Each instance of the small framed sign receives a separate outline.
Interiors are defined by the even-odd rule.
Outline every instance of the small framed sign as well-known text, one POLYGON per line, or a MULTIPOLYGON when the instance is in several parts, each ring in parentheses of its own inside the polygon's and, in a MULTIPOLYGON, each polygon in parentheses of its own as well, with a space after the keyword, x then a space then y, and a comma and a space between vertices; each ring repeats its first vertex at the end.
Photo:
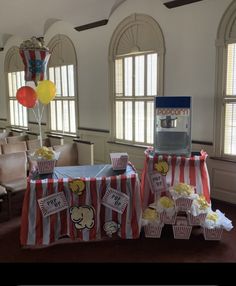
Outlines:
POLYGON ((69 207, 65 197, 64 192, 59 192, 40 199, 38 201, 39 206, 43 215, 43 217, 46 217, 50 215, 61 211, 68 208, 69 207))
POLYGON ((167 176, 163 176, 161 173, 155 172, 153 172, 153 173, 149 175, 150 179, 150 181, 152 188, 153 192, 157 193, 159 192, 163 192, 167 190, 166 177, 167 176))
POLYGON ((103 198, 101 203, 107 207, 121 214, 123 213, 129 201, 129 196, 112 188, 108 187, 110 188, 107 188, 106 192, 103 198))

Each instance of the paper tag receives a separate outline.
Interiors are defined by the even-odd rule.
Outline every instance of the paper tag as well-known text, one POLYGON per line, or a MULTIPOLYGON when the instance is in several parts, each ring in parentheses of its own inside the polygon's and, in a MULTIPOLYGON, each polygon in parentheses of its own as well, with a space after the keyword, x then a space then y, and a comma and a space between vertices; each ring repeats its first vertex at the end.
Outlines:
POLYGON ((58 192, 60 193, 53 194, 46 197, 44 197, 40 199, 38 199, 38 203, 44 218, 50 215, 61 211, 69 207, 64 194, 63 192, 58 192))
POLYGON ((150 174, 150 179, 153 191, 154 192, 159 192, 166 191, 166 186, 167 188, 166 181, 166 177, 161 174, 157 172, 153 172, 155 173, 150 174))
POLYGON ((103 198, 101 203, 107 207, 121 214, 123 213, 129 201, 129 196, 121 192, 109 187, 110 188, 107 188, 106 192, 103 198))

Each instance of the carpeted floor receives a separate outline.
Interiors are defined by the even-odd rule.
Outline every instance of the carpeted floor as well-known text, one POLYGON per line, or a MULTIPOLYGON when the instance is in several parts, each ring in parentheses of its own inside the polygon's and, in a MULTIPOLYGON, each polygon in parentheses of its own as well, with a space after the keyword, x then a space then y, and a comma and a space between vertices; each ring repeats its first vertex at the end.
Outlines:
POLYGON ((4 204, 0 216, 0 262, 78 262, 82 263, 87 262, 134 262, 132 263, 150 262, 236 262, 236 206, 218 201, 212 201, 213 209, 220 209, 232 222, 234 227, 230 232, 224 231, 222 237, 222 241, 205 241, 199 228, 195 227, 189 240, 177 240, 173 238, 173 234, 171 226, 164 226, 161 238, 157 239, 145 238, 142 233, 140 239, 136 240, 117 240, 90 242, 77 242, 52 245, 48 247, 39 249, 22 249, 19 244, 20 224, 20 210, 15 210, 14 218, 9 221, 5 221, 6 214, 4 204))

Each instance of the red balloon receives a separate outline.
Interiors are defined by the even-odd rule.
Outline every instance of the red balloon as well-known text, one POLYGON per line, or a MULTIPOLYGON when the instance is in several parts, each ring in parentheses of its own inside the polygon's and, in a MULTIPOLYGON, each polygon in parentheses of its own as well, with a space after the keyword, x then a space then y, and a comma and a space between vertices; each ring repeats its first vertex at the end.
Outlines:
POLYGON ((35 105, 37 100, 37 96, 36 91, 32 88, 28 86, 23 86, 17 90, 16 97, 19 103, 24 106, 28 108, 33 108, 35 105))

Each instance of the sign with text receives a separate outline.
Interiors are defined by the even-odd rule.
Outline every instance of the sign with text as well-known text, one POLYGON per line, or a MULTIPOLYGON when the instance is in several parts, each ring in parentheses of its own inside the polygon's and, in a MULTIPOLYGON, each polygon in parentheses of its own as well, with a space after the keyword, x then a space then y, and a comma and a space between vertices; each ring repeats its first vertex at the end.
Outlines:
POLYGON ((68 208, 69 207, 64 194, 63 192, 58 192, 60 193, 53 194, 46 197, 44 197, 38 200, 38 203, 40 208, 44 218, 50 215, 61 211, 68 208))
POLYGON ((123 213, 129 201, 129 199, 128 195, 125 194, 114 189, 109 187, 110 188, 107 188, 106 192, 103 198, 101 203, 107 207, 121 214, 123 213))
POLYGON ((159 193, 158 192, 166 191, 167 187, 166 182, 166 176, 164 176, 161 174, 157 172, 152 172, 154 173, 150 174, 150 180, 152 187, 153 192, 159 193))

